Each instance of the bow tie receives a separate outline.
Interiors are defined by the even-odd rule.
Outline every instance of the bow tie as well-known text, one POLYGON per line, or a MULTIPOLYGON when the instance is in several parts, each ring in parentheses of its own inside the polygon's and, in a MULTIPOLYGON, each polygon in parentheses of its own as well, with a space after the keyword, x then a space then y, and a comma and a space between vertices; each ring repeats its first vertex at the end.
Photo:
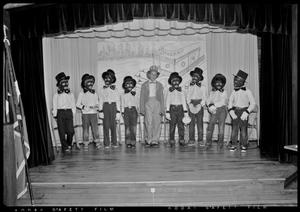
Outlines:
POLYGON ((125 91, 125 94, 130 93, 134 96, 136 95, 136 92, 134 91, 125 91))
POLYGON ((246 87, 242 87, 240 88, 236 88, 233 90, 237 91, 241 89, 245 91, 246 89, 246 87))
POLYGON ((66 94, 70 93, 70 89, 58 89, 57 93, 58 91, 58 94, 62 94, 64 91, 66 94))
POLYGON ((170 87, 169 90, 170 92, 174 92, 172 91, 176 90, 180 92, 182 91, 182 88, 180 87, 174 88, 176 87, 170 87))
POLYGON ((103 86, 104 89, 108 88, 112 88, 110 89, 115 90, 115 85, 105 86, 107 85, 103 86))
POLYGON ((93 94, 95 93, 95 90, 93 89, 84 89, 84 93, 88 92, 88 91, 93 94))
POLYGON ((213 89, 213 91, 217 91, 224 92, 224 89, 222 88, 220 89, 213 89))
POLYGON ((201 85, 201 83, 200 82, 196 82, 195 84, 195 82, 191 82, 190 85, 192 86, 197 85, 199 88, 201 85))

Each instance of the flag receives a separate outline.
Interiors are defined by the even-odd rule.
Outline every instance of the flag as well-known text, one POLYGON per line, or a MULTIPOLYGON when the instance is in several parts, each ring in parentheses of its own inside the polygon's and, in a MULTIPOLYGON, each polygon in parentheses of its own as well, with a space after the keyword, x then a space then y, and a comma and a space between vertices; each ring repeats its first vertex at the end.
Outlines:
POLYGON ((10 141, 14 143, 15 154, 16 178, 16 198, 19 199, 26 193, 28 185, 26 179, 26 172, 25 167, 26 161, 29 157, 30 153, 30 148, 29 144, 26 124, 22 102, 19 88, 14 69, 10 49, 9 43, 10 42, 6 41, 4 46, 3 53, 3 72, 4 76, 3 91, 3 112, 4 110, 3 119, 3 124, 13 124, 13 136, 10 141))

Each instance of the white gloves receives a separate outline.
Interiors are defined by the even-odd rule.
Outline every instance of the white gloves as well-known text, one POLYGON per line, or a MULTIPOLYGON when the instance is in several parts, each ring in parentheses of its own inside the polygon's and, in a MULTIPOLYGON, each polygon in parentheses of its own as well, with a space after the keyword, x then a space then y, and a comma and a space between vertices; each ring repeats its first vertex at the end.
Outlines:
POLYGON ((201 102, 201 106, 204 107, 205 105, 205 101, 203 99, 201 102))
POLYGON ((229 113, 232 119, 236 119, 237 117, 234 111, 232 109, 229 113))
POLYGON ((217 109, 215 105, 213 105, 208 108, 208 109, 210 113, 215 114, 217 109))
POLYGON ((170 113, 165 113, 165 118, 168 120, 170 120, 170 113))
POLYGON ((191 121, 191 119, 189 115, 187 114, 189 113, 184 113, 184 118, 182 120, 185 125, 189 124, 191 121))
POLYGON ((244 120, 242 121, 247 120, 249 114, 247 112, 243 112, 241 116, 241 120, 244 120))
POLYGON ((116 120, 119 121, 121 117, 121 113, 116 113, 116 120))
POLYGON ((103 112, 99 112, 98 114, 100 119, 103 119, 104 117, 104 116, 103 112))

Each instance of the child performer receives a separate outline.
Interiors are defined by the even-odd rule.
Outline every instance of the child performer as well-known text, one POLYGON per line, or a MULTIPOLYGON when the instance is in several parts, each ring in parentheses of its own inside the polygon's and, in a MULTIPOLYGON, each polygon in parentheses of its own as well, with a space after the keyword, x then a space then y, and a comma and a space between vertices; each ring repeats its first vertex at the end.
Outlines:
POLYGON ((126 76, 123 80, 123 82, 122 86, 124 90, 124 94, 121 97, 121 108, 124 121, 125 129, 125 143, 128 148, 135 148, 136 146, 136 132, 137 128, 138 110, 138 99, 136 93, 134 89, 136 85, 136 80, 134 79, 130 76, 126 76))
POLYGON ((97 94, 93 88, 93 86, 95 82, 95 77, 91 75, 85 73, 82 77, 81 86, 83 90, 79 94, 76 105, 77 108, 82 111, 82 119, 83 135, 84 149, 88 151, 89 137, 89 127, 91 126, 92 133, 94 141, 96 144, 96 148, 98 149, 101 147, 100 140, 98 124, 98 116, 99 102, 99 98, 97 94))
POLYGON ((57 82, 56 86, 58 87, 57 93, 54 94, 53 101, 53 117, 57 120, 57 124, 59 136, 62 147, 62 151, 63 153, 71 151, 72 142, 74 133, 73 117, 75 116, 76 110, 74 94, 70 90, 68 86, 68 81, 70 78, 70 76, 66 76, 64 72, 60 72, 62 73, 57 74, 55 78, 56 78, 57 82))
POLYGON ((238 133, 240 129, 240 142, 241 152, 246 152, 248 139, 248 117, 251 112, 255 107, 255 101, 251 91, 247 88, 244 85, 246 81, 248 74, 241 70, 239 70, 237 74, 238 75, 234 75, 234 90, 231 94, 229 98, 228 109, 230 115, 232 119, 232 128, 231 139, 232 145, 229 151, 234 151, 237 149, 237 145, 238 133))
POLYGON ((210 93, 209 97, 207 100, 208 111, 210 115, 209 123, 207 127, 206 146, 208 148, 210 148, 212 144, 212 137, 214 130, 215 125, 218 120, 218 146, 220 149, 223 147, 224 141, 224 136, 225 122, 227 115, 227 104, 228 98, 227 93, 224 89, 224 87, 226 83, 226 79, 224 75, 220 74, 216 74, 213 78, 211 82, 212 90, 210 93))
POLYGON ((100 110, 99 112, 104 114, 103 124, 104 142, 105 149, 111 148, 110 147, 110 143, 114 149, 118 147, 117 141, 116 128, 116 120, 119 120, 121 116, 120 113, 120 96, 115 84, 116 80, 115 74, 113 70, 109 69, 101 75, 105 83, 104 87, 100 90, 99 101, 99 106, 100 110), (110 141, 109 134, 109 130, 111 133, 111 143, 110 141))
POLYGON ((153 65, 150 68, 148 72, 147 71, 147 76, 148 80, 142 84, 141 88, 140 101, 140 113, 145 116, 144 121, 145 119, 145 128, 146 146, 157 146, 159 143, 160 134, 161 126, 161 118, 164 114, 164 104, 163 85, 156 80, 160 74, 157 66, 153 65))
POLYGON ((202 146, 204 146, 203 139, 203 122, 204 108, 206 100, 206 89, 201 83, 203 79, 203 70, 197 67, 192 71, 190 73, 192 80, 189 85, 187 91, 187 102, 189 109, 189 115, 191 118, 191 122, 189 125, 189 140, 188 145, 190 146, 195 145, 195 126, 197 123, 198 139, 198 143, 202 146))
POLYGON ((174 138, 176 126, 177 124, 178 129, 179 139, 179 143, 180 147, 185 145, 184 136, 184 127, 183 118, 188 116, 186 101, 184 93, 181 87, 179 86, 182 81, 182 77, 176 72, 172 72, 169 77, 168 82, 171 86, 168 91, 167 93, 166 100, 166 119, 170 120, 169 133, 169 143, 172 148, 175 144, 175 138, 174 138))

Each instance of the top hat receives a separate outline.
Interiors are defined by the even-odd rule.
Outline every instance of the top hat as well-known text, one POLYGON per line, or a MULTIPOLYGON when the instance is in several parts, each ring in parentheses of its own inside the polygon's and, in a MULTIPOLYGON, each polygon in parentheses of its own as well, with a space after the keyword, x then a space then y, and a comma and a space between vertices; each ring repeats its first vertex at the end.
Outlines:
POLYGON ((203 70, 201 68, 197 67, 192 71, 190 73, 191 76, 195 75, 195 74, 200 76, 200 81, 204 80, 203 79, 203 75, 201 74, 203 74, 203 70))
POLYGON ((125 84, 129 82, 132 82, 133 83, 133 87, 137 86, 136 85, 136 80, 134 79, 130 76, 126 76, 123 80, 123 84, 122 85, 123 89, 125 89, 125 84))
POLYGON ((241 70, 239 70, 236 76, 235 74, 234 76, 241 78, 242 78, 245 82, 248 76, 248 74, 241 70))
POLYGON ((57 85, 58 86, 61 81, 65 80, 69 80, 70 78, 70 76, 66 76, 64 72, 59 72, 61 73, 57 74, 55 78, 56 78, 57 82, 56 86, 57 85))
POLYGON ((112 83, 115 83, 116 81, 116 79, 114 71, 110 69, 107 70, 107 71, 102 74, 102 77, 103 79, 107 77, 108 75, 112 80, 111 84, 112 83))
POLYGON ((177 79, 179 79, 179 85, 182 81, 182 77, 177 73, 179 72, 172 72, 169 77, 168 82, 171 86, 171 84, 172 80, 177 79))
POLYGON ((147 77, 149 80, 149 74, 152 72, 156 72, 157 76, 157 78, 160 74, 158 71, 158 66, 154 65, 152 65, 147 72, 147 77))
POLYGON ((213 77, 213 78, 211 82, 211 85, 213 88, 216 82, 217 81, 221 81, 224 87, 226 83, 226 79, 225 76, 219 73, 217 74, 213 77))

